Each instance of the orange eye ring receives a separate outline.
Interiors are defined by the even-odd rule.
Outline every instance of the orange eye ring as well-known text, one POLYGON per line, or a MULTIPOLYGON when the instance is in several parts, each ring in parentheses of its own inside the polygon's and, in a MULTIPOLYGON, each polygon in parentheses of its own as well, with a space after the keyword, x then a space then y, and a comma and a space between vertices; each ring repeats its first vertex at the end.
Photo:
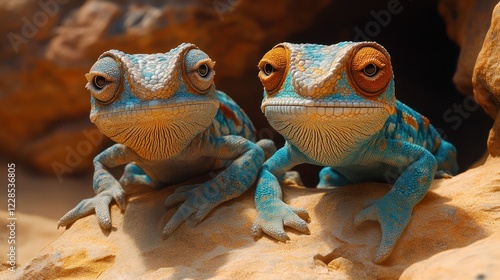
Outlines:
POLYGON ((375 97, 381 94, 387 87, 392 78, 392 68, 389 56, 386 52, 378 49, 378 47, 369 45, 370 46, 363 46, 353 53, 349 66, 349 76, 352 83, 351 84, 355 85, 358 91, 362 94, 369 97, 375 97))
POLYGON ((267 94, 272 94, 278 91, 282 86, 288 71, 289 59, 289 52, 284 46, 279 46, 272 49, 266 53, 258 64, 259 72, 258 76, 261 81, 267 94))

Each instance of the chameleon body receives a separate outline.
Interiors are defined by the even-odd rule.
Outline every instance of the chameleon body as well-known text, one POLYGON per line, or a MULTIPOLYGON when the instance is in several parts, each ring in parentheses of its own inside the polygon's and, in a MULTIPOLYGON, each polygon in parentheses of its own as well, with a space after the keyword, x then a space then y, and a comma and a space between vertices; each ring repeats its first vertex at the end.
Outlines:
POLYGON ((263 57, 259 64, 259 77, 264 86, 264 97, 261 108, 270 123, 286 140, 286 144, 264 163, 258 179, 255 199, 258 215, 252 228, 252 234, 259 237, 263 232, 281 241, 289 239, 283 226, 289 226, 307 234, 307 212, 303 209, 286 205, 283 201, 279 182, 286 171, 299 164, 306 163, 322 166, 318 188, 337 187, 365 181, 383 181, 393 183, 393 187, 387 194, 359 213, 355 219, 355 225, 370 220, 378 221, 382 229, 382 240, 375 259, 378 264, 388 257, 409 221, 413 207, 424 197, 434 177, 449 177, 457 172, 456 153, 454 146, 443 140, 426 118, 402 103, 396 100, 392 68, 389 54, 382 46, 373 42, 342 42, 334 45, 296 44, 284 43, 276 46, 263 57))
POLYGON ((183 44, 166 53, 133 55, 114 50, 103 53, 86 76, 88 82, 86 86, 91 94, 91 107, 90 118, 99 130, 117 143, 96 156, 93 162, 95 168, 93 185, 97 196, 84 200, 60 219, 58 226, 66 226, 95 211, 100 226, 106 229, 111 227, 109 205, 113 199, 122 210, 127 206, 123 186, 141 184, 156 188, 180 182, 222 167, 227 168, 207 182, 196 185, 180 187, 164 201, 167 207, 183 202, 164 228, 162 236, 166 237, 191 215, 196 223, 201 221, 215 206, 239 195, 249 188, 256 178, 264 159, 264 150, 272 154, 274 145, 269 139, 254 143, 254 127, 247 116, 232 99, 222 92, 216 90, 213 80, 215 62, 193 44, 183 44), (126 164, 123 175, 118 182, 109 172, 108 168, 126 164))

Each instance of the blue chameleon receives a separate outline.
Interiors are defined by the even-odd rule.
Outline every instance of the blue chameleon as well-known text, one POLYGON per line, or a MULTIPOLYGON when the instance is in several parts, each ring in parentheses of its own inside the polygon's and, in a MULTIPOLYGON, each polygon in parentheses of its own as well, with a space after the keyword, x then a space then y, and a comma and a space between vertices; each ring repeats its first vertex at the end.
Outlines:
POLYGON ((338 187, 366 181, 382 181, 394 183, 392 189, 380 199, 359 213, 355 219, 356 226, 367 220, 379 221, 382 229, 382 239, 375 258, 377 264, 387 259, 409 221, 413 208, 426 194, 434 177, 450 177, 458 171, 455 146, 441 138, 428 119, 396 100, 393 73, 389 53, 380 45, 373 42, 343 42, 333 45, 299 44, 281 43, 265 54, 259 64, 259 77, 265 89, 261 108, 269 122, 286 140, 286 144, 264 163, 258 179, 255 199, 258 215, 250 232, 258 238, 263 232, 280 241, 289 239, 283 227, 288 226, 304 233, 309 233, 305 220, 308 216, 306 210, 286 205, 282 200, 282 194, 279 182, 287 171, 297 165, 304 163, 324 166, 320 173, 319 188, 338 187))
POLYGON ((162 237, 166 238, 184 221, 190 217, 196 222, 200 221, 215 207, 223 202, 240 195, 252 185, 267 154, 271 154, 276 150, 271 140, 262 140, 255 144, 255 130, 249 118, 232 99, 222 92, 216 90, 214 83, 214 61, 205 53, 192 44, 183 44, 166 53, 133 55, 114 50, 103 53, 86 76, 88 82, 86 86, 91 95, 91 107, 90 118, 100 131, 117 143, 96 156, 93 162, 95 168, 93 186, 96 196, 82 201, 59 220, 58 226, 67 226, 84 216, 95 212, 101 227, 107 229, 112 228, 108 205, 114 200, 122 211, 127 206, 123 186, 140 184, 157 188, 181 182, 199 175, 227 167, 208 182, 179 188, 164 201, 167 207, 183 202, 163 230, 162 237), (121 180, 115 179, 107 169, 126 164, 121 180))

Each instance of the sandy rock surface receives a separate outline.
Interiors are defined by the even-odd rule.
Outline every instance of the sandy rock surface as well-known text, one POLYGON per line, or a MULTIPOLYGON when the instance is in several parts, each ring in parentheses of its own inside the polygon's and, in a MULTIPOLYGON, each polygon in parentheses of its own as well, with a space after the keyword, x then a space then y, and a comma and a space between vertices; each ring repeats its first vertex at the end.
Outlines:
POLYGON ((474 87, 474 95, 475 99, 495 122, 490 132, 488 142, 488 147, 489 153, 493 156, 500 156, 500 116, 498 112, 500 108, 500 42, 499 34, 500 28, 500 4, 497 4, 493 12, 490 29, 488 31, 482 49, 478 56, 474 71, 473 81, 474 87))
POLYGON ((415 264, 409 267, 403 274, 400 279, 402 280, 409 279, 417 280, 448 279, 500 279, 500 236, 498 233, 463 248, 449 250, 438 254, 424 261, 415 264))
MULTIPOLYGON (((61 233, 61 231, 56 229, 57 221, 55 220, 35 215, 23 213, 16 213, 16 218, 17 218, 15 231, 16 233, 16 258, 18 264, 23 264, 27 262, 48 244, 54 241, 61 233)), ((1 262, 5 265, 4 262, 9 260, 3 254, 9 252, 10 243, 8 243, 10 235, 10 229, 2 223, 2 227, 0 227, 0 252, 2 252, 1 262)), ((3 210, 0 210, 0 219, 2 222, 7 220, 9 216, 7 211, 3 210)), ((3 265, 0 269, 4 269, 3 265)))
POLYGON ((489 26, 493 8, 499 2, 496 0, 438 0, 438 10, 446 25, 446 30, 448 35, 460 48, 460 53, 457 62, 457 67, 453 79, 455 85, 460 92, 466 95, 473 95, 473 90, 472 77, 475 64, 489 26))
MULTIPOLYGON (((196 226, 182 224, 165 242, 159 238, 161 230, 175 209, 164 210, 163 201, 173 188, 157 191, 151 191, 144 187, 136 187, 132 193, 127 210, 122 214, 116 206, 112 207, 113 228, 109 233, 100 229, 93 215, 78 221, 56 240, 39 252, 37 256, 19 268, 14 279, 53 279, 57 277, 113 279, 205 278, 214 277, 225 279, 259 278, 338 279, 396 279, 403 273, 409 279, 416 273, 420 274, 427 263, 431 263, 436 271, 442 271, 451 265, 475 275, 471 265, 462 264, 470 253, 481 255, 481 263, 494 262, 498 259, 498 252, 492 249, 498 242, 498 237, 490 237, 500 229, 500 175, 498 168, 500 160, 490 158, 484 165, 470 170, 451 179, 435 180, 429 193, 414 210, 412 219, 391 256, 382 266, 374 264, 373 259, 381 238, 379 223, 369 222, 354 228, 353 221, 355 216, 363 207, 364 202, 381 196, 390 189, 386 184, 367 183, 354 186, 329 190, 308 189, 293 187, 284 187, 285 201, 292 205, 307 208, 311 217, 309 236, 289 230, 290 242, 279 243, 266 237, 256 241, 251 238, 249 231, 256 214, 253 200, 253 189, 241 197, 217 207, 206 219, 196 226), (447 258, 452 259, 445 262, 436 261, 447 258)), ((0 275, 1 279, 13 279, 9 271, 2 271, 0 275)), ((498 269, 493 266, 491 274, 498 273, 498 269)), ((477 273, 487 273, 479 267, 477 273)))

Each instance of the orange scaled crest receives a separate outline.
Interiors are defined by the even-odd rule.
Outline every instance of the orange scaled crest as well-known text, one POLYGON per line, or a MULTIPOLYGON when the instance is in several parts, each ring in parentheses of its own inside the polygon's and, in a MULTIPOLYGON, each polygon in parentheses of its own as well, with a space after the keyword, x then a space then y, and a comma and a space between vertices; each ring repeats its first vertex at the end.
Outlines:
POLYGON ((388 54, 384 51, 378 49, 373 46, 367 46, 365 45, 354 52, 349 67, 349 75, 352 82, 358 89, 360 93, 368 97, 376 97, 385 91, 393 76, 391 62, 388 54))

